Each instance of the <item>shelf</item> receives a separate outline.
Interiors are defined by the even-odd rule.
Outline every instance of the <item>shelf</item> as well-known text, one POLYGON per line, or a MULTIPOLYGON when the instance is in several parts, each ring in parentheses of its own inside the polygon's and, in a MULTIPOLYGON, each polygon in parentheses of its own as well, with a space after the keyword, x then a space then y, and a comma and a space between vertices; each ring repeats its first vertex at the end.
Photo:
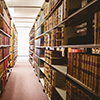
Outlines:
POLYGON ((62 98, 64 100, 66 100, 66 90, 65 90, 58 88, 55 87, 56 90, 62 98))
POLYGON ((69 45, 61 46, 59 47, 70 48, 100 48, 100 44, 87 44, 85 45, 69 45))
POLYGON ((79 85, 91 93, 97 98, 100 99, 100 96, 99 96, 95 93, 91 90, 93 89, 91 89, 81 82, 72 76, 68 74, 67 73, 67 77, 68 77, 79 85))
POLYGON ((81 21, 85 21, 85 19, 89 16, 93 15, 96 11, 100 10, 100 6, 99 8, 100 4, 100 1, 98 0, 93 0, 93 1, 86 5, 85 7, 81 8, 77 11, 71 15, 63 21, 52 28, 40 35, 36 37, 36 39, 40 39, 39 38, 44 36, 45 35, 50 33, 47 33, 58 27, 63 27, 60 25, 66 24, 64 23, 69 23, 66 25, 69 25, 76 24, 76 23, 81 21), (91 10, 92 8, 92 12, 91 10), (87 15, 88 15, 88 16, 87 17, 87 15), (80 17, 80 18, 79 19, 79 17, 80 17))
POLYGON ((41 73, 44 73, 44 68, 39 67, 41 68, 39 69, 43 72, 41 73))
POLYGON ((59 6, 60 5, 62 4, 60 3, 64 0, 58 0, 58 1, 53 8, 48 14, 45 18, 46 19, 48 19, 52 14, 59 6))
POLYGON ((63 65, 51 65, 51 66, 60 72, 65 75, 67 75, 67 66, 63 65))
POLYGON ((42 26, 43 24, 45 20, 45 18, 41 23, 36 30, 36 31, 40 28, 41 24, 42 26))
POLYGON ((82 8, 81 8, 77 11, 71 15, 66 19, 60 23, 60 25, 66 22, 69 24, 67 25, 71 25, 76 23, 79 22, 85 21, 89 16, 94 15, 95 12, 100 10, 100 0, 92 0, 91 2, 82 8), (91 10, 92 8, 92 12, 91 10))
POLYGON ((32 58, 32 59, 34 58, 30 55, 29 54, 30 58, 32 58))
POLYGON ((49 64, 46 60, 45 62, 55 69, 62 73, 62 74, 67 75, 67 66, 65 65, 55 65, 49 64))
POLYGON ((6 48, 11 47, 11 45, 0 45, 0 48, 6 48))
POLYGON ((3 31, 4 30, 0 29, 0 32, 6 36, 10 38, 11 38, 11 36, 3 31))
POLYGON ((43 57, 39 57, 39 56, 35 54, 38 58, 44 61, 46 59, 43 57))
POLYGON ((33 51, 29 50, 31 53, 35 53, 33 51))
POLYGON ((28 42, 30 42, 34 41, 34 37, 33 39, 28 42))
POLYGON ((37 48, 46 48, 46 46, 34 46, 37 48))
POLYGON ((52 65, 50 64, 46 61, 45 61, 44 57, 40 57, 35 54, 38 58, 42 60, 54 68, 60 72, 65 75, 67 75, 67 66, 65 65, 52 65))
POLYGON ((11 54, 7 55, 6 57, 1 60, 0 59, 0 63, 1 63, 8 58, 11 54))
POLYGON ((0 17, 4 20, 10 30, 11 30, 11 28, 5 19, 1 13, 0 12, 0 17))
POLYGON ((44 87, 44 79, 42 78, 40 78, 40 81, 43 87, 44 87))
POLYGON ((100 44, 87 44, 85 45, 69 45, 57 46, 36 46, 36 48, 100 48, 100 44))
POLYGON ((43 57, 39 57, 40 59, 44 61, 46 59, 43 57))
POLYGON ((2 75, 0 76, 0 80, 1 79, 7 70, 9 68, 5 68, 7 69, 3 72, 2 71, 2 75))
POLYGON ((34 35, 34 31, 33 33, 28 37, 32 37, 34 35))
POLYGON ((16 54, 13 58, 13 60, 17 57, 16 54))

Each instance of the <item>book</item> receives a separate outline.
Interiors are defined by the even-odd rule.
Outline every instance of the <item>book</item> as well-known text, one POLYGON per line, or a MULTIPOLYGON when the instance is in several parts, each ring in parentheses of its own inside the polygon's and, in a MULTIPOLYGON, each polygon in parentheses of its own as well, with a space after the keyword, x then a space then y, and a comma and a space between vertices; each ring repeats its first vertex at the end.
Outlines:
POLYGON ((55 70, 52 70, 52 86, 57 87, 59 87, 65 89, 65 76, 59 72, 55 70))
POLYGON ((100 15, 100 11, 99 11, 95 13, 94 16, 94 43, 96 44, 100 44, 100 38, 99 40, 100 36, 100 28, 99 30, 100 24, 100 20, 99 19, 100 15))
POLYGON ((64 19, 68 17, 70 15, 76 11, 80 8, 81 8, 81 0, 73 0, 75 1, 71 0, 64 0, 64 19))
POLYGON ((90 1, 93 1, 91 0, 81 0, 81 7, 83 7, 87 5, 90 1))

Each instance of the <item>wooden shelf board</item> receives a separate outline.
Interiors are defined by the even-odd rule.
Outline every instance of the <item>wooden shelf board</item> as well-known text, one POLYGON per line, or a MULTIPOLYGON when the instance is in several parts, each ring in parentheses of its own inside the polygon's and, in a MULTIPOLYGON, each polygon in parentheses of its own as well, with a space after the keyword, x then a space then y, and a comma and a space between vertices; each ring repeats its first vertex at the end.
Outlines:
POLYGON ((11 47, 11 45, 0 45, 0 48, 4 48, 11 47))
POLYGON ((33 39, 28 42, 30 42, 34 41, 34 37, 33 39))
POLYGON ((80 81, 75 78, 72 76, 68 74, 67 73, 67 77, 68 77, 78 84, 91 93, 95 96, 100 99, 100 95, 99 97, 96 93, 93 92, 91 88, 88 87, 80 81))
POLYGON ((43 57, 39 57, 40 59, 44 61, 46 59, 43 57))
POLYGON ((1 63, 8 58, 11 54, 8 55, 1 60, 0 59, 0 63, 1 63))
POLYGON ((42 78, 40 78, 40 81, 43 87, 44 87, 44 79, 42 78))
POLYGON ((56 90, 62 98, 64 100, 66 100, 66 90, 65 90, 58 88, 55 87, 56 90))
POLYGON ((33 31, 29 37, 31 37, 35 34, 34 33, 33 31))
POLYGON ((52 67, 59 71, 60 72, 65 75, 67 75, 67 66, 63 65, 55 65, 49 64, 47 61, 43 60, 52 67))
POLYGON ((51 65, 51 66, 60 72, 65 75, 67 75, 67 66, 63 65, 51 65))
POLYGON ((100 48, 100 44, 85 44, 87 45, 83 44, 85 45, 69 45, 57 46, 36 46, 36 48, 100 48))
POLYGON ((41 73, 44 73, 44 68, 39 67, 41 68, 39 69, 43 72, 41 73))

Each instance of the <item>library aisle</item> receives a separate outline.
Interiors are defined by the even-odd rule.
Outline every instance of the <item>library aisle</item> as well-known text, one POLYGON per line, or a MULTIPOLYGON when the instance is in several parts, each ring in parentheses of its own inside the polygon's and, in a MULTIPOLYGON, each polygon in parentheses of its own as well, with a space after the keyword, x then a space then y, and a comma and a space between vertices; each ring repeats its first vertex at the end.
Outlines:
POLYGON ((4 91, 0 97, 0 100, 48 100, 45 93, 44 94, 42 85, 38 82, 38 78, 37 78, 33 69, 29 63, 27 59, 19 59, 16 64, 15 66, 12 70, 12 72, 10 76, 7 84, 4 91))

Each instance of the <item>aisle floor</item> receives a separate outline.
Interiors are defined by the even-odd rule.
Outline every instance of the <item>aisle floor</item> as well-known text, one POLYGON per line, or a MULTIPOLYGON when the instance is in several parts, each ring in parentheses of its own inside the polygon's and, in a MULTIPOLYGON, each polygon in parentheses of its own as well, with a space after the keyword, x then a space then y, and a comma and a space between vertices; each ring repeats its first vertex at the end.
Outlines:
POLYGON ((0 97, 0 100, 48 100, 48 99, 46 95, 43 91, 43 87, 42 86, 40 82, 39 84, 38 78, 35 74, 34 70, 30 64, 27 59, 25 59, 23 60, 19 59, 16 64, 12 69, 12 71, 6 86, 4 91, 0 97))

